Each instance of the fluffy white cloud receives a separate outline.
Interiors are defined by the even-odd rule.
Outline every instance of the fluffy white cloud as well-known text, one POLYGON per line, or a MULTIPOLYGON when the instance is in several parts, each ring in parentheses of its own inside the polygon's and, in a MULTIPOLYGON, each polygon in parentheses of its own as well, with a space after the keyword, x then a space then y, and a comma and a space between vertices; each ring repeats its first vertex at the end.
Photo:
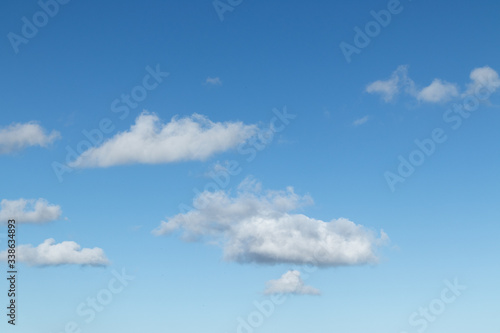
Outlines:
POLYGON ((0 223, 6 223, 8 219, 14 219, 19 223, 43 223, 59 219, 62 213, 61 206, 49 204, 47 200, 43 199, 21 199, 15 200, 10 200, 4 199, 0 201, 0 223))
MULTIPOLYGON (((373 93, 380 94, 385 101, 389 102, 404 88, 405 93, 415 98, 420 101, 432 103, 439 103, 446 102, 452 99, 460 96, 459 89, 456 84, 447 82, 437 78, 433 80, 431 84, 421 89, 416 88, 415 83, 411 80, 407 74, 408 66, 400 66, 392 74, 390 79, 386 80, 378 80, 368 85, 365 90, 369 93, 373 93)), ((483 96, 488 95, 496 91, 500 86, 500 79, 498 73, 490 67, 487 66, 478 68, 471 71, 470 76, 471 81, 462 96, 470 95, 483 96)))
POLYGON ((115 165, 138 163, 154 164, 165 163, 187 160, 204 160, 217 153, 229 150, 244 142, 256 133, 257 129, 256 125, 246 125, 241 122, 232 122, 214 123, 204 116, 196 114, 183 118, 172 118, 170 122, 163 124, 156 114, 144 112, 137 117, 134 125, 127 131, 119 133, 99 146, 91 148, 78 157, 70 166, 83 168, 88 167, 107 167, 115 165))
POLYGON ((210 77, 206 77, 208 78, 206 79, 205 84, 216 85, 222 85, 222 82, 220 78, 218 77, 213 77, 215 78, 210 77))
POLYGON ((480 91, 483 89, 487 89, 488 93, 492 93, 496 91, 500 86, 500 81, 498 73, 489 66, 484 66, 486 67, 477 68, 473 70, 470 74, 471 83, 468 86, 468 90, 464 93, 467 95, 473 95, 477 94, 482 95, 485 93, 480 91))
POLYGON ((311 295, 320 295, 320 291, 317 289, 310 286, 305 285, 301 277, 301 273, 296 270, 291 270, 283 274, 280 279, 275 280, 271 280, 267 282, 267 287, 264 293, 267 294, 288 294, 311 295))
POLYGON ((439 79, 434 79, 432 83, 428 86, 422 89, 418 94, 418 99, 426 102, 437 103, 449 101, 450 99, 459 95, 458 89, 456 85, 451 83, 446 82, 439 79))
POLYGON ((4 154, 23 149, 30 146, 37 146, 46 147, 60 137, 60 133, 56 131, 52 131, 50 134, 46 134, 45 130, 38 124, 34 122, 24 123, 25 124, 16 123, 4 128, 0 128, 0 154, 4 154))
POLYGON ((268 264, 282 263, 307 264, 322 266, 332 266, 374 263, 378 260, 374 250, 388 237, 382 232, 381 238, 377 238, 373 232, 344 218, 324 222, 301 214, 294 214, 290 212, 313 201, 309 196, 298 196, 290 186, 284 191, 262 191, 260 183, 247 180, 240 186, 236 195, 232 196, 224 191, 211 192, 205 191, 195 198, 193 203, 194 209, 188 212, 178 214, 162 222, 152 233, 159 235, 167 234, 182 229, 184 238, 188 240, 207 240, 223 247, 225 260, 243 263, 253 262, 268 264))
MULTIPOLYGON (((17 260, 32 266, 51 266, 71 264, 74 265, 82 265, 101 266, 108 265, 109 262, 101 248, 85 248, 81 249, 81 246, 75 242, 71 241, 66 241, 56 244, 54 239, 47 239, 41 244, 34 248, 31 244, 25 245, 20 245, 17 247, 16 256, 17 260)), ((0 260, 6 260, 7 256, 7 251, 3 251, 0 254, 0 260)))

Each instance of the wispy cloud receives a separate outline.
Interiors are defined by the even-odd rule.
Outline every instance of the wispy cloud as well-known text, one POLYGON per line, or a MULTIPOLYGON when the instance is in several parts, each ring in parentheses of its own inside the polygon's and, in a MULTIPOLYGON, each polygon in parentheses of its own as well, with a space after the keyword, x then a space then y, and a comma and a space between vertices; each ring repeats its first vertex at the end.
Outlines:
POLYGON ((213 85, 217 85, 218 86, 222 85, 222 82, 220 78, 218 77, 207 77, 205 81, 205 84, 213 85))
POLYGON ((57 220, 61 217, 62 211, 60 206, 51 204, 46 200, 41 198, 36 200, 34 199, 24 199, 22 198, 17 200, 10 200, 4 199, 0 201, 0 219, 1 223, 6 223, 8 219, 14 219, 19 223, 42 223, 57 220))
POLYGON ((257 125, 246 125, 241 122, 213 122, 203 115, 195 114, 189 117, 180 118, 174 117, 167 123, 162 123, 157 115, 153 113, 144 112, 137 117, 134 125, 127 131, 119 133, 99 146, 91 148, 83 153, 73 162, 69 166, 78 168, 101 167, 136 163, 151 164, 168 163, 189 160, 205 160, 215 154, 229 150, 243 143, 257 132, 257 125))
POLYGON ((320 295, 320 291, 317 289, 310 286, 305 285, 305 284, 301 277, 301 273, 296 270, 291 270, 283 274, 278 280, 271 280, 267 282, 267 287, 264 293, 267 294, 285 294, 308 295, 320 295))
POLYGON ((205 239, 223 246, 225 260, 243 263, 254 262, 264 264, 288 263, 297 264, 309 264, 321 266, 334 266, 376 263, 378 259, 374 250, 387 236, 382 231, 379 239, 371 231, 344 218, 336 219, 327 222, 290 212, 313 202, 310 197, 297 195, 291 186, 283 191, 262 191, 260 183, 246 179, 240 186, 235 197, 226 191, 202 192, 193 202, 194 210, 176 215, 162 222, 152 233, 159 235, 169 234, 177 230, 184 230, 183 237, 188 240, 205 239))
POLYGON ((60 133, 56 131, 52 131, 51 133, 47 134, 45 130, 40 125, 35 122, 30 122, 26 123, 15 123, 6 127, 0 128, 0 154, 4 154, 9 153, 23 149, 27 147, 34 146, 46 147, 60 137, 60 133))
POLYGON ((364 124, 368 121, 370 117, 368 116, 364 116, 364 117, 357 119, 352 123, 352 125, 357 126, 359 126, 364 124))
MULTIPOLYGON (((31 266, 47 266, 70 265, 79 265, 102 266, 108 265, 109 261, 101 248, 83 248, 75 242, 71 241, 66 241, 56 244, 54 239, 47 239, 41 244, 35 247, 31 244, 25 245, 19 245, 17 248, 17 260, 25 263, 31 266)), ((0 259, 5 261, 7 257, 7 251, 0 252, 0 259)))

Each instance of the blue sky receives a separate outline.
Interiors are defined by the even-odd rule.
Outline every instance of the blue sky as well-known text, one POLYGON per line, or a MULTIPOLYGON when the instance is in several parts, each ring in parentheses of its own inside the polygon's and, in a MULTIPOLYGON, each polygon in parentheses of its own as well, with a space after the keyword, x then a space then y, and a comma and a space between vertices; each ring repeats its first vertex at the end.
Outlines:
POLYGON ((169 2, 161 1, 58 2, 40 1, 53 15, 36 14, 43 10, 37 1, 4 1, 0 6, 1 55, 0 191, 2 230, 8 217, 18 220, 17 239, 19 260, 17 328, 7 324, 6 315, 0 324, 5 332, 196 332, 442 332, 497 332, 498 293, 498 165, 499 80, 498 23, 499 4, 492 1, 461 2, 428 0, 324 2, 220 0, 216 9, 212 1, 169 2), (380 27, 361 46, 356 26, 366 35, 366 25, 380 27), (376 20, 371 12, 392 13, 382 26, 369 23, 376 20), (87 300, 100 297, 106 304, 93 311, 87 300), (346 57, 341 45, 356 47, 358 52, 346 57), (36 33, 22 26, 42 19, 36 33), (88 145, 85 133, 93 134, 94 144, 88 145), (427 143, 427 153, 415 141, 427 143))

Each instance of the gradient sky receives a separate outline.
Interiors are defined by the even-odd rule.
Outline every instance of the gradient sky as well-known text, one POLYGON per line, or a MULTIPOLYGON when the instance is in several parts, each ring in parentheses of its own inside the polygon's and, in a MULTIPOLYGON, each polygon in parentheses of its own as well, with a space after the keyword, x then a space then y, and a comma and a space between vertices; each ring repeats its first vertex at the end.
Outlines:
MULTIPOLYGON (((497 148, 500 98, 497 89, 455 130, 443 117, 454 103, 462 103, 475 68, 500 72, 498 39, 500 4, 494 1, 402 0, 391 20, 347 61, 340 46, 343 42, 355 46, 355 26, 363 30, 375 13, 394 5, 393 1, 243 1, 225 12, 221 21, 212 1, 69 1, 31 38, 14 48, 8 33, 22 35, 23 16, 30 20, 42 9, 36 1, 4 1, 0 5, 1 58, 0 132, 13 124, 37 123, 46 133, 59 132, 48 144, 13 148, 0 154, 0 200, 43 199, 63 212, 48 222, 19 224, 16 242, 36 246, 53 237, 56 243, 73 240, 83 248, 101 248, 110 263, 100 265, 19 263, 18 325, 9 326, 4 313, 0 326, 3 332, 33 333, 90 332, 250 332, 239 324, 257 311, 256 304, 269 304, 271 295, 265 295, 266 282, 278 279, 289 270, 301 272, 305 285, 320 291, 321 295, 289 295, 252 331, 265 333, 334 332, 352 333, 449 332, 497 332, 500 293, 498 199, 500 154, 497 148), (180 232, 159 236, 152 233, 161 223, 181 213, 179 205, 192 205, 193 199, 211 181, 209 172, 224 170, 227 161, 236 161, 241 169, 222 190, 234 196, 240 183, 254 178, 264 190, 285 191, 290 185, 298 196, 314 201, 292 212, 326 222, 344 217, 380 237, 381 229, 390 239, 375 246, 376 263, 334 265, 311 270, 297 263, 280 261, 243 263, 224 259, 223 250, 205 233, 200 241, 185 241, 180 232), (161 124, 199 114, 218 124, 228 122, 265 129, 282 109, 295 116, 252 160, 235 145, 201 158, 186 156, 180 160, 75 168, 58 178, 53 163, 65 164, 68 149, 77 151, 87 132, 98 129, 104 118, 114 127, 102 136, 105 140, 130 129, 144 110, 157 116, 161 124), (414 141, 429 139, 436 128, 441 128, 447 137, 405 181, 390 188, 384 174, 397 172, 401 156, 406 159, 418 148, 414 141), (76 308, 101 292, 122 269, 134 277, 88 324, 76 308), (427 325, 411 323, 410 316, 436 301, 455 278, 468 288, 427 325), (112 103, 142 84, 145 76, 157 67, 166 74, 143 100, 119 113, 112 103)), ((2 308, 8 303, 6 281, 0 284, 2 308)), ((181 154, 188 150, 179 144, 181 154)))

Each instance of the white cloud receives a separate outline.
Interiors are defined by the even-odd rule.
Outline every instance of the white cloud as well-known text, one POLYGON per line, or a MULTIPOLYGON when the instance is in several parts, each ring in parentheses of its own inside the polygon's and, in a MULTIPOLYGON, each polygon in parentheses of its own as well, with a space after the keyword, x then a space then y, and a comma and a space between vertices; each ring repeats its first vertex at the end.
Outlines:
POLYGON ((205 84, 216 85, 222 85, 222 82, 220 78, 218 77, 213 77, 215 78, 210 77, 206 77, 208 78, 206 79, 205 84))
POLYGON ((310 295, 320 295, 320 291, 317 289, 310 286, 306 286, 303 281, 301 277, 301 273, 296 270, 291 270, 283 274, 280 279, 275 280, 271 280, 267 282, 267 287, 264 293, 267 294, 287 294, 310 295))
POLYGON ((0 128, 0 154, 4 154, 23 149, 32 146, 37 146, 46 147, 60 137, 60 133, 56 131, 52 131, 50 134, 46 134, 44 129, 41 126, 34 122, 30 122, 22 124, 18 123, 12 124, 8 127, 0 128))
POLYGON ((390 79, 385 81, 379 80, 374 82, 370 84, 365 88, 368 93, 377 93, 382 95, 383 99, 387 102, 391 101, 399 92, 398 81, 399 83, 399 77, 394 75, 390 79))
POLYGON ((241 122, 212 122, 206 117, 195 113, 189 117, 179 118, 173 117, 169 123, 162 123, 157 115, 153 113, 143 112, 137 118, 134 125, 128 130, 117 134, 98 147, 93 147, 86 151, 68 166, 81 168, 92 167, 107 167, 117 165, 137 163, 153 164, 174 162, 186 160, 204 160, 217 153, 226 151, 235 147, 244 142, 256 133, 257 129, 256 125, 246 125, 241 122))
POLYGON ((494 92, 500 87, 500 81, 498 73, 489 66, 485 66, 478 68, 474 69, 470 74, 471 83, 469 83, 467 91, 466 90, 465 95, 480 94, 485 94, 480 91, 482 88, 486 88, 490 94, 494 92))
POLYGON ((393 100, 395 96, 399 94, 401 88, 405 86, 405 90, 409 93, 413 93, 414 87, 413 81, 409 78, 407 74, 408 70, 408 66, 401 65, 392 73, 391 77, 387 80, 379 80, 374 82, 370 84, 366 87, 366 92, 371 93, 377 93, 381 95, 385 102, 389 102, 393 100))
POLYGON ((20 199, 16 200, 10 200, 4 199, 0 201, 0 219, 1 223, 6 223, 8 219, 14 219, 19 223, 42 223, 57 220, 62 216, 61 206, 49 204, 47 200, 41 198, 36 200, 32 199, 20 199))
POLYGON ((284 191, 262 191, 260 183, 247 180, 242 183, 234 197, 223 191, 211 192, 205 191, 195 198, 193 203, 194 209, 186 213, 181 213, 161 222, 160 226, 152 232, 157 235, 163 235, 182 229, 184 240, 206 240, 211 243, 216 243, 223 247, 225 260, 243 263, 253 262, 267 264, 283 263, 302 264, 309 264, 321 266, 334 266, 376 263, 378 259, 374 251, 387 237, 383 232, 380 239, 371 231, 344 218, 336 219, 326 222, 303 215, 290 212, 313 201, 310 197, 296 195, 291 186, 284 191))
POLYGON ((364 117, 357 119, 353 122, 354 127, 355 126, 359 126, 364 124, 369 120, 369 116, 364 116, 364 117))
POLYGON ((450 100, 450 99, 459 95, 458 89, 456 85, 451 83, 446 82, 439 79, 434 79, 432 83, 428 86, 422 89, 418 94, 417 98, 422 101, 434 103, 446 102, 450 100))
MULTIPOLYGON (((56 244, 54 239, 46 239, 43 243, 34 248, 31 244, 25 245, 20 245, 17 247, 16 256, 17 260, 32 266, 53 266, 70 264, 75 265, 82 265, 101 266, 108 265, 109 262, 101 248, 85 248, 81 249, 81 246, 75 242, 71 241, 66 241, 56 244)), ((7 251, 0 252, 0 259, 5 261, 7 256, 7 251)))
MULTIPOLYGON (((366 92, 380 94, 385 102, 390 102, 400 91, 403 87, 406 94, 415 98, 420 101, 432 103, 440 103, 449 101, 460 96, 459 89, 457 84, 447 82, 437 78, 433 80, 430 85, 421 89, 417 89, 414 83, 407 74, 408 66, 400 66, 392 74, 390 79, 384 81, 382 80, 376 81, 370 84, 366 88, 366 92)), ((500 86, 500 79, 498 73, 490 67, 487 66, 478 68, 471 71, 470 76, 471 81, 467 86, 467 90, 462 94, 462 98, 468 95, 478 95, 483 96, 488 95, 496 91, 500 86)))

